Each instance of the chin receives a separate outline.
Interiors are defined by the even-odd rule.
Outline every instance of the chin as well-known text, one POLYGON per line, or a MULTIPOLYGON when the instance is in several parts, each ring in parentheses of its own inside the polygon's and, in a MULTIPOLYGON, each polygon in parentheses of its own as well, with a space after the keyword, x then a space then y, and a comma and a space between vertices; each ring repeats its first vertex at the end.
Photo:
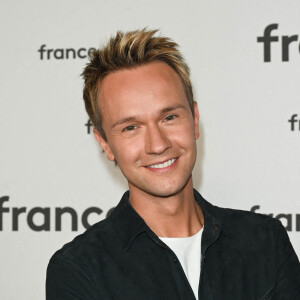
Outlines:
POLYGON ((154 186, 151 188, 148 186, 140 189, 142 190, 146 193, 156 197, 161 197, 165 198, 173 196, 183 191, 187 184, 191 176, 184 181, 182 181, 179 183, 170 182, 163 184, 165 183, 158 184, 154 186))

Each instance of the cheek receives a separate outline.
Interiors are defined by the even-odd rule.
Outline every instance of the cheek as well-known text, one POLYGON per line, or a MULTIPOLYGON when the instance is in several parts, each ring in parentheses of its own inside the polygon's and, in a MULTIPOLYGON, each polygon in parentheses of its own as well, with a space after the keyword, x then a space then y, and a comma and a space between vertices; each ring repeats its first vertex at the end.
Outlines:
POLYGON ((186 123, 181 126, 179 126, 172 131, 173 142, 174 141, 186 148, 187 147, 194 145, 195 141, 194 127, 192 123, 188 122, 190 123, 186 123))
POLYGON ((129 163, 133 163, 137 161, 139 159, 141 151, 142 146, 142 142, 136 139, 130 138, 126 138, 128 139, 119 140, 118 143, 114 143, 112 150, 117 161, 119 165, 126 165, 129 163))

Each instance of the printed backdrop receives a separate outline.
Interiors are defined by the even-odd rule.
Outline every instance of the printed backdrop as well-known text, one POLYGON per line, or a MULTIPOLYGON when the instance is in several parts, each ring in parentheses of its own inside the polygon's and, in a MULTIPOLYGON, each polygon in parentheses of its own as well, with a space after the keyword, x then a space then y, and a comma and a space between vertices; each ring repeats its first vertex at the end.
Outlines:
POLYGON ((118 30, 129 30, 146 27, 150 29, 159 28, 162 34, 171 37, 180 44, 181 50, 189 63, 201 120, 201 137, 198 143, 198 160, 194 172, 194 185, 206 199, 216 205, 254 211, 279 218, 287 229, 296 252, 300 256, 300 206, 299 202, 300 156, 300 37, 300 2, 296 0, 237 1, 233 0, 221 1, 121 0, 115 1, 101 0, 43 1, 33 0, 21 1, 0 1, 1 62, 0 75, 0 245, 0 298, 7 300, 27 299, 34 300, 43 299, 46 269, 49 258, 58 249, 92 224, 103 219, 118 202, 127 186, 119 170, 101 152, 92 135, 92 129, 83 105, 81 73, 90 50, 99 46, 118 30))

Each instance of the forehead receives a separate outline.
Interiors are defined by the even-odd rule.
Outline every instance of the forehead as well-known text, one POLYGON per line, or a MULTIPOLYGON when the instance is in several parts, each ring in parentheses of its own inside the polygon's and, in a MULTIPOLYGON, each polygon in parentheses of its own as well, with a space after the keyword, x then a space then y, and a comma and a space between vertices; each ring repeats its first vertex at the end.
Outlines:
POLYGON ((180 78, 177 74, 170 66, 163 62, 156 61, 136 67, 128 69, 121 69, 106 76, 101 85, 97 101, 103 117, 106 118, 108 113, 110 117, 118 118, 125 113, 131 113, 138 112, 143 110, 149 112, 163 107, 167 105, 183 104, 188 106, 188 101, 185 95, 184 88, 180 78))

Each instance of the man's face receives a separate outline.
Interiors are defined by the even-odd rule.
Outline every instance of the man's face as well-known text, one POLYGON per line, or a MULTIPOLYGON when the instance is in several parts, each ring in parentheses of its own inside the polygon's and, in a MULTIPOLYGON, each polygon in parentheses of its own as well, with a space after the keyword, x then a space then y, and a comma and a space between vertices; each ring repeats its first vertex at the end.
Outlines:
POLYGON ((191 174, 196 158, 196 146, 195 139, 199 138, 198 123, 198 110, 195 103, 194 107, 195 117, 193 117, 181 80, 174 70, 163 62, 153 62, 131 69, 120 70, 110 74, 103 80, 98 97, 98 102, 103 118, 102 124, 107 138, 106 142, 95 129, 94 133, 96 138, 105 152, 109 160, 116 160, 122 172, 128 181, 130 190, 161 197, 171 196, 181 191, 191 179, 191 174))

